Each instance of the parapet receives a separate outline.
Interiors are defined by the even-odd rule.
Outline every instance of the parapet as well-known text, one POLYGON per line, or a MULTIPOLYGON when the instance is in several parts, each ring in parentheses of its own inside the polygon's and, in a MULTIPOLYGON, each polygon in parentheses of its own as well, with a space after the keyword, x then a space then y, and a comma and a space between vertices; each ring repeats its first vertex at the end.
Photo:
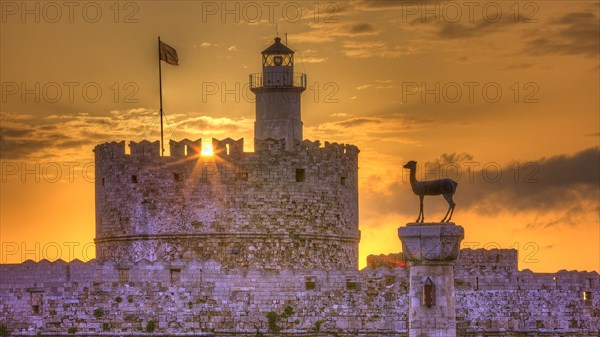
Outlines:
POLYGON ((134 157, 156 157, 160 156, 160 141, 151 142, 144 140, 138 143, 133 141, 129 144, 131 156, 134 157))
POLYGON ((255 153, 262 153, 281 154, 285 152, 285 143, 286 145, 285 139, 278 139, 268 138, 263 140, 255 139, 255 153))
POLYGON ((213 151, 214 155, 221 156, 227 155, 238 156, 243 154, 244 140, 241 138, 237 140, 233 140, 232 138, 228 138, 221 140, 213 138, 212 143, 213 151))
POLYGON ((479 268, 502 269, 509 271, 518 271, 518 251, 515 249, 492 249, 488 250, 483 248, 475 249, 466 248, 461 250, 460 258, 458 259, 457 264, 465 269, 479 268))
POLYGON ((100 144, 95 147, 93 151, 97 157, 102 157, 112 158, 117 157, 121 157, 125 155, 125 141, 117 142, 114 141, 109 143, 100 144))
POLYGON ((177 157, 194 156, 201 154, 202 144, 202 139, 200 138, 194 141, 187 139, 187 138, 179 141, 170 140, 169 144, 170 146, 170 152, 171 156, 177 157))

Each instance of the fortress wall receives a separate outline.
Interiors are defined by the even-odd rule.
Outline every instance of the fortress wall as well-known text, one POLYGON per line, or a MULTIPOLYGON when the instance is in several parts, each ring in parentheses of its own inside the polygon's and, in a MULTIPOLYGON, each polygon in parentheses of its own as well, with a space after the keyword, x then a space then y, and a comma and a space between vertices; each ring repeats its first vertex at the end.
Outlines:
POLYGON ((69 264, 59 262, 26 263, 28 267, 22 265, 2 265, 0 280, 0 324, 4 324, 16 335, 42 331, 46 333, 64 333, 70 328, 89 333, 135 333, 146 328, 149 321, 154 320, 158 331, 165 333, 185 332, 190 333, 239 331, 254 335, 257 328, 267 332, 269 324, 267 313, 271 311, 280 315, 273 324, 280 328, 298 332, 314 330, 318 320, 322 322, 321 329, 331 331, 392 331, 394 336, 406 333, 408 284, 405 269, 387 269, 355 271, 328 271, 321 269, 307 273, 291 270, 269 271, 259 270, 225 271, 215 262, 161 264, 144 261, 131 265, 91 262, 86 264, 76 263, 68 273, 69 264), (52 271, 54 280, 40 281, 52 271), (288 317, 281 317, 287 307, 291 308, 288 317))
MULTIPOLYGON (((241 269, 228 271, 215 261, 201 262, 174 261, 169 263, 142 261, 136 263, 94 262, 80 262, 46 261, 0 266, 0 323, 19 333, 43 331, 49 333, 64 333, 72 327, 86 333, 136 333, 154 319, 158 332, 215 333, 220 336, 235 331, 254 336, 257 328, 268 331, 268 312, 283 314, 287 305, 294 311, 288 317, 276 319, 275 325, 287 331, 309 332, 323 319, 321 330, 357 336, 367 331, 384 336, 405 336, 408 317, 408 269, 366 268, 360 271, 315 269, 310 271, 241 269), (100 318, 93 315, 96 309, 103 310, 100 318), (38 314, 34 313, 33 305, 39 305, 38 314), (110 329, 102 330, 105 322, 110 329)), ((456 278, 457 326, 460 336, 594 336, 600 328, 600 278, 597 273, 563 271, 553 274, 537 274, 525 271, 463 269, 457 266, 455 273, 463 278, 456 278), (480 277, 480 289, 464 281, 470 274, 480 277), (590 299, 584 299, 583 292, 591 294, 590 299), (554 287, 549 286, 549 281, 556 282, 554 287)))
POLYGON ((268 140, 260 143, 255 153, 243 153, 243 140, 212 140, 216 155, 212 157, 201 157, 189 154, 182 146, 201 144, 201 140, 172 142, 173 156, 158 157, 158 143, 143 142, 130 144, 131 154, 125 155, 124 142, 103 144, 96 147, 96 181, 97 259, 102 260, 124 261, 155 260, 217 260, 227 268, 251 267, 268 269, 357 268, 359 231, 358 226, 358 149, 350 145, 325 143, 324 148, 317 142, 303 142, 302 147, 293 151, 285 151, 283 141, 268 140))

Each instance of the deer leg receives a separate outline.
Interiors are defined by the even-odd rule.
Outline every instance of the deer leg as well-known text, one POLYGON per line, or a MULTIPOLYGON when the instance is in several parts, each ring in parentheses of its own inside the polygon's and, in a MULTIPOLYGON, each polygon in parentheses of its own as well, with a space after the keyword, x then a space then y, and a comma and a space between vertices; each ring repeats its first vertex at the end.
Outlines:
POLYGON ((417 218, 416 222, 422 222, 424 221, 424 217, 423 202, 424 196, 422 195, 419 196, 420 200, 420 210, 418 220, 417 218))
POLYGON ((450 212, 451 208, 451 207, 450 205, 447 211, 447 212, 443 218, 440 222, 447 222, 446 218, 447 218, 450 212))
POLYGON ((450 222, 451 219, 453 214, 454 208, 454 204, 451 208, 450 214, 447 220, 447 222, 450 222))
POLYGON ((443 194, 444 199, 448 202, 449 206, 447 213, 441 221, 442 222, 449 222, 452 216, 455 205, 452 198, 452 194, 443 194))

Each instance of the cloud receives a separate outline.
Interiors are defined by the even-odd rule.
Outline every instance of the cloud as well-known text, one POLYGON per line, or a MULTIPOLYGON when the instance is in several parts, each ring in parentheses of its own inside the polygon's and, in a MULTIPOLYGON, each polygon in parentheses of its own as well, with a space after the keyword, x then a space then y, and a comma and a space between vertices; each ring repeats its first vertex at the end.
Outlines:
POLYGON ((396 86, 392 84, 394 80, 375 80, 375 84, 367 84, 361 85, 356 87, 356 90, 364 90, 369 88, 380 89, 391 89, 395 87, 396 86))
POLYGON ((346 117, 351 116, 347 113, 335 113, 330 115, 332 117, 346 117))
MULTIPOLYGON (((107 141, 155 139, 159 138, 159 119, 156 110, 143 109, 115 110, 101 116, 84 113, 69 115, 53 115, 31 122, 28 115, 20 115, 2 114, 2 125, 0 129, 0 159, 7 160, 38 160, 54 157, 61 157, 78 160, 89 157, 94 146, 107 141)), ((252 127, 252 121, 245 119, 215 118, 207 116, 201 116, 187 117, 191 114, 172 114, 168 116, 168 122, 165 128, 166 138, 195 138, 208 135, 213 136, 223 134, 248 134, 252 127), (169 134, 170 128, 176 129, 178 134, 169 134)))
POLYGON ((414 6, 419 3, 432 2, 437 2, 435 3, 446 1, 444 0, 421 0, 417 1, 411 0, 351 0, 350 3, 352 7, 358 10, 367 11, 383 11, 398 10, 406 8, 408 6, 414 6))
POLYGON ((383 41, 347 41, 343 43, 342 42, 343 52, 346 56, 356 58, 367 58, 371 57, 388 58, 395 58, 415 53, 408 46, 391 46, 387 43, 383 41))
POLYGON ((234 51, 232 52, 238 51, 237 47, 234 45, 231 46, 226 50, 230 51, 234 51))
POLYGON ((514 16, 506 15, 496 20, 491 20, 487 18, 479 18, 479 20, 471 23, 464 23, 443 21, 440 28, 437 32, 437 37, 444 39, 460 39, 476 37, 484 37, 492 33, 499 32, 503 32, 507 29, 521 25, 524 18, 515 18, 514 16))
POLYGON ((542 36, 538 36, 528 41, 525 50, 529 53, 535 55, 553 54, 572 55, 583 55, 589 57, 597 57, 600 49, 600 22, 600 18, 595 14, 591 12, 572 12, 564 15, 550 22, 545 28, 542 36))
POLYGON ((360 22, 340 24, 322 23, 311 23, 308 24, 310 30, 306 32, 294 35, 294 41, 298 42, 321 43, 325 43, 332 42, 339 38, 352 38, 378 35, 381 31, 379 30, 373 25, 369 23, 360 22))
POLYGON ((306 63, 320 63, 324 62, 329 59, 327 58, 311 57, 307 57, 305 58, 301 58, 300 61, 306 63))
MULTIPOLYGON (((580 223, 591 214, 598 214, 600 193, 598 189, 600 182, 600 150, 596 147, 584 150, 571 155, 558 155, 531 161, 515 162, 503 165, 496 163, 482 163, 475 161, 472 155, 467 153, 455 154, 444 154, 432 162, 425 164, 420 162, 417 171, 417 180, 430 180, 449 177, 458 182, 458 187, 454 200, 457 204, 457 211, 470 210, 482 215, 491 216, 502 212, 530 214, 536 214, 535 218, 527 225, 531 227, 548 227, 558 225, 575 225, 580 223)), ((365 179, 370 189, 361 191, 361 195, 367 214, 416 214, 418 204, 410 189, 406 171, 402 171, 402 177, 386 183, 379 177, 375 176, 365 179)), ((426 202, 430 220, 434 212, 444 211, 447 206, 444 202, 426 202)))
MULTIPOLYGON (((347 143, 360 145, 364 149, 369 146, 378 142, 382 141, 389 145, 415 143, 404 135, 418 130, 432 121, 427 120, 410 118, 402 114, 391 114, 385 117, 377 116, 361 116, 323 123, 312 126, 305 126, 305 134, 310 139, 334 139, 341 143, 347 143)), ((339 117, 350 116, 347 114, 341 115, 335 114, 339 117)))
POLYGON ((379 124, 383 122, 381 119, 375 118, 366 118, 363 117, 359 118, 354 118, 347 120, 339 122, 336 124, 342 127, 354 127, 361 126, 365 124, 369 124, 373 123, 375 124, 379 124))

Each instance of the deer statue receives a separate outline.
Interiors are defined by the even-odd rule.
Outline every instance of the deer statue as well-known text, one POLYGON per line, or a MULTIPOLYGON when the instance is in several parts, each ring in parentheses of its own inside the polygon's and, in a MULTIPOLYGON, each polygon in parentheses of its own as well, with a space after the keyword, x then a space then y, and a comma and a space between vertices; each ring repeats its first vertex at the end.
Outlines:
POLYGON ((410 170, 410 182, 413 193, 419 196, 420 200, 420 212, 416 221, 421 223, 424 221, 423 200, 426 195, 443 195, 444 199, 448 202, 449 206, 448 210, 441 222, 450 222, 455 206, 455 204, 452 199, 457 187, 457 183, 450 179, 444 179, 429 181, 417 181, 416 176, 416 170, 417 162, 413 161, 408 161, 403 167, 410 170))

